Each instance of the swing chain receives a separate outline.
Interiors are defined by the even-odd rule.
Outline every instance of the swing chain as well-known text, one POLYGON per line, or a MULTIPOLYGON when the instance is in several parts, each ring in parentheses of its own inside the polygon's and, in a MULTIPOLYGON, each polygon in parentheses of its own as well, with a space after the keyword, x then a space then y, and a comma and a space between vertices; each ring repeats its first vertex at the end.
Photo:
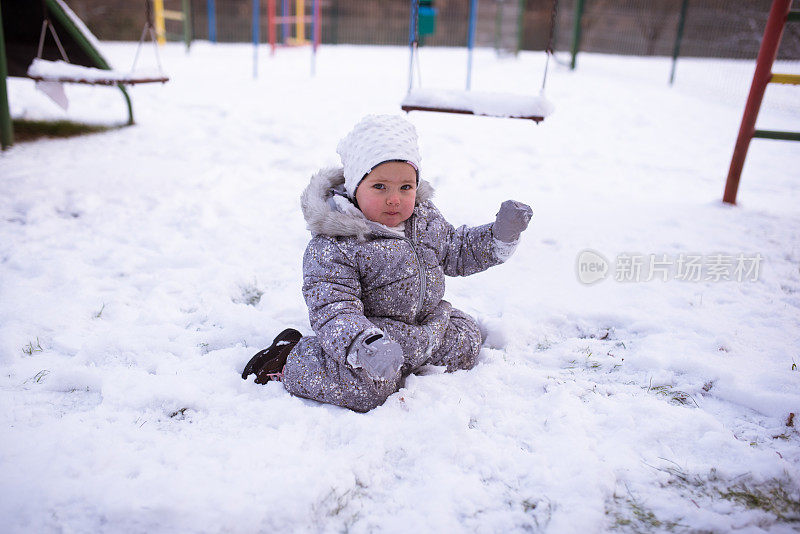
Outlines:
POLYGON ((145 11, 146 19, 145 23, 147 27, 151 27, 154 25, 152 11, 151 0, 144 0, 145 6, 145 11))
POLYGON ((545 50, 546 54, 546 60, 542 84, 541 93, 544 94, 547 78, 550 58, 554 55, 554 44, 555 28, 557 20, 558 4, 558 0, 553 0, 553 3, 551 11, 551 17, 549 35, 547 45, 545 50))
POLYGON ((421 86, 421 69, 419 61, 419 52, 418 48, 419 38, 419 0, 411 0, 412 4, 412 20, 413 36, 411 36, 410 52, 411 54, 409 68, 409 81, 408 92, 410 93, 413 88, 414 80, 414 67, 416 62, 417 72, 417 82, 418 86, 421 86))
POLYGON ((152 10, 151 5, 151 0, 144 0, 145 6, 145 22, 136 51, 131 70, 131 74, 135 71, 142 46, 146 37, 148 37, 152 40, 154 48, 156 61, 159 74, 163 74, 163 71, 158 50, 158 46, 157 39, 154 27, 152 10))
POLYGON ((70 63, 69 59, 63 46, 57 34, 54 26, 50 19, 49 14, 45 0, 41 0, 41 4, 43 15, 43 20, 38 47, 37 56, 38 59, 43 59, 42 57, 44 49, 44 44, 46 40, 47 30, 49 29, 58 48, 63 60, 67 63, 70 63))
POLYGON ((554 54, 554 45, 555 29, 557 21, 558 5, 558 0, 553 0, 553 6, 551 12, 551 17, 549 33, 547 47, 546 51, 550 54, 554 54))

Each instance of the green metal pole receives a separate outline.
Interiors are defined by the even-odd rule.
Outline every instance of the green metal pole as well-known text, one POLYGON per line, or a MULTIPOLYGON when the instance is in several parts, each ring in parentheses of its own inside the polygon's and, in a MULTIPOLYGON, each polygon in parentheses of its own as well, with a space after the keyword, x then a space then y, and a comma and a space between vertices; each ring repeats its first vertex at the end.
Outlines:
POLYGON ((674 82, 677 60, 679 56, 681 44, 683 36, 688 4, 688 0, 683 0, 682 2, 679 21, 678 23, 675 43, 673 53, 670 80, 670 84, 671 86, 674 82))
POLYGON ((189 50, 192 40, 193 33, 192 28, 191 5, 190 0, 182 0, 184 40, 186 48, 187 54, 189 50))
POLYGON ((582 18, 584 10, 585 0, 576 0, 575 10, 573 24, 573 37, 571 50, 572 56, 570 66, 571 70, 576 69, 576 58, 580 47, 581 35, 582 18))
POLYGON ((121 91, 126 102, 128 113, 128 120, 127 125, 133 125, 135 121, 134 120, 133 112, 132 107, 132 103, 129 95, 126 89, 122 84, 118 84, 118 87, 121 91))
MULTIPOLYGON (((45 0, 47 11, 54 16, 73 38, 80 47, 94 63, 97 68, 107 70, 111 70, 110 66, 105 60, 100 53, 82 33, 75 25, 68 15, 62 11, 58 3, 54 0, 45 0)), ((134 120, 131 101, 129 96, 125 88, 122 84, 118 84, 118 87, 121 91, 126 102, 128 113, 128 125, 134 124, 134 120)))
POLYGON ((753 136, 755 138, 792 141, 800 141, 800 132, 777 131, 771 130, 755 130, 753 136))
POLYGON ((86 38, 75 25, 70 17, 62 11, 58 3, 54 0, 45 0, 48 11, 67 31, 70 35, 95 64, 96 68, 111 70, 110 66, 105 60, 100 53, 86 38))
POLYGON ((519 0, 518 3, 517 35, 517 44, 515 52, 515 57, 523 47, 524 21, 524 17, 526 8, 526 0, 519 0))
POLYGON ((6 82, 7 78, 7 69, 5 45, 2 20, 2 13, 0 10, 0 144, 3 150, 9 147, 13 144, 13 126, 10 115, 7 88, 6 82))

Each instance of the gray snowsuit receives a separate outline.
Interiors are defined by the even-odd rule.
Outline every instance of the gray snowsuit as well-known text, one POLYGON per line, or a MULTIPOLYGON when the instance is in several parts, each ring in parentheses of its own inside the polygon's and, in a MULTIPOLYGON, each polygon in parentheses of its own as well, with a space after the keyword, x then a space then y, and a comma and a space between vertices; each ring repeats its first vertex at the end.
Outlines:
POLYGON ((378 406, 401 387, 404 377, 426 364, 446 366, 447 371, 473 368, 483 340, 475 320, 443 299, 445 288, 444 276, 467 276, 501 263, 491 224, 470 228, 463 226, 456 229, 445 220, 430 200, 434 189, 425 181, 420 179, 413 214, 405 223, 404 237, 366 218, 345 198, 335 198, 334 189, 342 193, 344 180, 341 168, 327 168, 316 173, 301 197, 301 206, 312 236, 303 258, 303 292, 309 311, 310 322, 316 336, 303 337, 288 356, 283 378, 284 387, 292 394, 364 412, 378 406), (355 344, 378 329, 403 348, 404 363, 394 380, 374 380, 361 368, 348 364, 348 353, 355 344))

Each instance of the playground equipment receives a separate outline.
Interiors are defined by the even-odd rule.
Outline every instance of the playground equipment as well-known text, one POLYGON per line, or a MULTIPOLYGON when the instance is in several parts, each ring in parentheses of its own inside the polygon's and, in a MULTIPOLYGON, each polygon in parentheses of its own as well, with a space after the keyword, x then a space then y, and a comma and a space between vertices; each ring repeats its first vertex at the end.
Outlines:
MULTIPOLYGON (((156 39, 149 0, 145 0, 146 12, 146 19, 131 70, 127 72, 112 70, 107 63, 99 68, 71 64, 68 56, 61 42, 46 5, 47 0, 43 0, 43 19, 36 56, 27 71, 28 77, 42 83, 71 83, 95 85, 131 85, 143 83, 164 82, 170 80, 162 71, 157 47, 154 47, 158 69, 158 73, 136 73, 136 66, 143 43, 148 36, 155 45, 156 39), (56 61, 50 61, 43 58, 43 53, 48 33, 48 29, 57 47, 62 60, 56 61)), ((64 15, 77 18, 61 0, 54 1, 61 8, 64 15)), ((53 85, 47 86, 52 90, 53 85)), ((54 15, 59 12, 53 11, 54 15)))
POLYGON ((276 0, 268 0, 268 37, 272 55, 279 44, 277 38, 277 28, 280 24, 281 32, 280 46, 301 46, 312 45, 314 51, 319 44, 321 32, 319 0, 312 0, 311 15, 306 15, 306 0, 294 0, 295 9, 294 14, 291 13, 289 0, 280 0, 281 11, 279 16, 276 10, 276 0), (311 41, 306 38, 306 24, 310 24, 311 41), (292 35, 292 26, 295 30, 292 35))
POLYGON ((4 30, 2 20, 2 5, 0 2, 0 147, 4 150, 13 144, 13 127, 10 115, 6 80, 8 75, 8 71, 4 30))
POLYGON ((64 0, 43 0, 36 2, 25 0, 0 0, 0 140, 4 148, 13 144, 13 128, 9 110, 6 83, 6 76, 30 77, 37 81, 37 86, 57 102, 65 105, 62 83, 72 83, 117 86, 123 94, 128 110, 128 124, 134 124, 131 100, 124 86, 140 83, 164 82, 169 79, 159 71, 157 75, 136 73, 135 67, 144 38, 148 35, 152 36, 152 20, 148 14, 132 70, 127 72, 114 71, 99 50, 98 40, 68 6, 64 0), (9 23, 3 25, 3 14, 9 23))
MULTIPOLYGON (((581 47, 583 34, 583 20, 586 4, 586 0, 575 0, 570 49, 570 59, 567 64, 571 70, 575 70, 577 65, 577 57, 581 47)), ((676 27, 675 38, 673 42, 671 56, 672 57, 669 80, 670 85, 674 85, 677 63, 681 49, 687 17, 689 5, 689 0, 681 0, 680 8, 676 27)))
POLYGON ((723 201, 730 204, 735 204, 740 179, 749 146, 752 138, 800 141, 800 132, 761 130, 755 128, 758 113, 768 84, 773 83, 800 85, 800 75, 792 74, 775 74, 771 72, 786 23, 800 21, 800 10, 791 10, 792 0, 773 0, 756 63, 756 67, 730 166, 723 197, 723 201))
POLYGON ((153 0, 155 33, 159 45, 164 45, 168 38, 183 39, 188 52, 192 39, 191 0, 181 0, 181 9, 165 9, 164 0, 153 0), (167 20, 178 22, 182 25, 182 34, 172 34, 167 32, 166 23, 167 20))
MULTIPOLYGON (((310 14, 308 14, 306 0, 294 0, 294 12, 292 13, 290 0, 280 0, 280 14, 278 13, 276 0, 267 0, 267 29, 271 55, 274 55, 278 47, 294 47, 312 45, 311 68, 312 76, 315 71, 316 55, 321 39, 321 29, 320 0, 311 0, 310 14), (277 35, 279 25, 281 30, 281 38, 279 42, 277 35), (310 41, 306 36, 311 36, 310 41)), ((257 78, 258 47, 260 42, 261 8, 261 0, 253 0, 252 39, 254 47, 253 77, 257 78)))
POLYGON ((420 0, 411 0, 411 9, 409 39, 410 56, 408 92, 400 107, 405 111, 425 111, 527 119, 539 123, 552 112, 553 106, 544 96, 549 60, 553 52, 554 25, 557 11, 557 0, 553 1, 552 16, 548 45, 546 51, 546 60, 540 97, 535 96, 471 92, 472 61, 477 21, 477 0, 470 0, 466 86, 466 91, 439 90, 414 88, 414 68, 419 69, 418 51, 424 20, 421 8, 431 6, 422 6, 420 0))

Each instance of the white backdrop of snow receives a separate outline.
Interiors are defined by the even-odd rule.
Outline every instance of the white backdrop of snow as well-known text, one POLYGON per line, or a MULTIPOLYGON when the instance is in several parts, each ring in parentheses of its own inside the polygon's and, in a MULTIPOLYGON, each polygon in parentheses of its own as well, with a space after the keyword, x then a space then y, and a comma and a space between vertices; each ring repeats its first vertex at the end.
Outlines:
MULTIPOLYGON (((736 208, 719 203, 746 91, 715 94, 703 85, 709 71, 737 73, 753 66, 735 62, 683 60, 676 88, 666 87, 667 60, 581 55, 578 71, 552 69, 547 91, 558 110, 539 127, 528 121, 417 113, 409 115, 420 132, 423 174, 437 189, 436 203, 453 224, 491 222, 500 202, 511 197, 533 205, 534 219, 514 257, 506 264, 473 277, 448 280, 448 300, 490 324, 491 336, 475 370, 445 375, 434 369, 414 377, 382 407, 363 415, 289 396, 277 382, 262 387, 238 376, 246 360, 286 326, 310 333, 301 290, 301 256, 308 238, 297 200, 313 170, 336 163, 335 143, 363 114, 398 112, 405 88, 406 50, 387 47, 321 47, 314 78, 309 77, 308 50, 282 50, 272 59, 262 51, 259 80, 251 79, 251 47, 197 43, 187 55, 178 44, 164 49, 170 84, 133 88, 137 126, 79 138, 20 143, 0 156, 0 422, 0 522, 5 532, 87 532, 424 531, 501 531, 594 532, 617 528, 639 508, 683 529, 790 532, 792 524, 720 498, 713 489, 780 480, 794 497, 800 489, 800 438, 786 421, 800 406, 800 298, 799 146, 759 140, 751 146, 736 208), (588 247, 613 260, 618 254, 760 254, 765 258, 756 282, 603 282, 587 287, 576 279, 575 257, 588 247), (699 490, 675 476, 704 482, 699 490)), ((69 86, 70 110, 65 114, 25 80, 9 80, 13 116, 122 124, 127 116, 119 90, 69 86)), ((525 52, 516 60, 476 52, 475 90, 525 93, 539 86, 544 56, 525 52)), ((457 87, 463 74, 463 50, 425 50, 426 84, 457 87)), ((766 107, 759 121, 764 127, 797 129, 800 110, 766 107)), ((136 44, 105 44, 111 63, 128 64, 136 44)))

